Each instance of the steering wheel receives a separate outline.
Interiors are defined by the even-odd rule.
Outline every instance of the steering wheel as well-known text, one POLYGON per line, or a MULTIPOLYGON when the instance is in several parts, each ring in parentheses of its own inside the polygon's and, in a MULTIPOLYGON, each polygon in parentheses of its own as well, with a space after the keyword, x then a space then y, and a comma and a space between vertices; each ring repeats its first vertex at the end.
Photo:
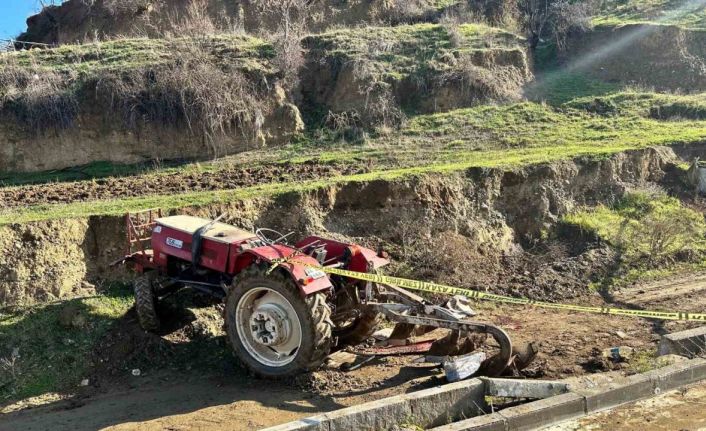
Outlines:
POLYGON ((283 234, 280 232, 273 229, 265 228, 258 228, 255 233, 258 238, 266 244, 271 245, 277 244, 283 242, 287 237, 291 236, 294 232, 291 232, 287 234, 283 234), (275 239, 271 239, 274 237, 275 239))

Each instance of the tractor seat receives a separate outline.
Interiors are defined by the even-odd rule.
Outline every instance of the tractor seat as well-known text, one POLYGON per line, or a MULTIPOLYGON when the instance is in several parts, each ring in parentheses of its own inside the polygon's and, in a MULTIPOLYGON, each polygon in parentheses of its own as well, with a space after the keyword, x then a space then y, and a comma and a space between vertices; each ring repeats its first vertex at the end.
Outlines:
MULTIPOLYGON (((211 222, 211 220, 194 216, 179 215, 156 219, 156 223, 164 227, 174 229, 192 235, 201 227, 211 222)), ((216 222, 202 237, 221 242, 233 242, 256 237, 253 233, 240 229, 224 223, 216 222)))

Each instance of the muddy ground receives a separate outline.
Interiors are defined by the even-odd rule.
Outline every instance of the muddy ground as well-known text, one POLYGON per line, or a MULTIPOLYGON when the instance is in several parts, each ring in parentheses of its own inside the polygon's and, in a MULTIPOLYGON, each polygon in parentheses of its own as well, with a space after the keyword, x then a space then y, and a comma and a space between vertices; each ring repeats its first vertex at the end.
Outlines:
POLYGON ((0 188, 0 208, 22 207, 43 204, 69 203, 96 200, 102 200, 155 195, 163 195, 232 189, 260 184, 294 182, 321 179, 341 175, 348 175, 368 172, 366 168, 340 163, 320 163, 313 160, 302 163, 289 163, 262 165, 247 167, 226 167, 214 171, 198 172, 180 172, 120 177, 114 177, 74 182, 41 184, 4 188, 0 188))
MULTIPOLYGON (((229 356, 219 325, 217 309, 199 308, 195 319, 172 328, 161 338, 139 332, 132 312, 128 314, 98 349, 111 366, 96 366, 90 387, 80 389, 76 394, 49 395, 4 406, 0 429, 45 430, 87 430, 100 429, 123 430, 251 430, 381 398, 443 384, 444 380, 438 371, 412 364, 413 356, 381 358, 353 372, 323 370, 291 380, 274 382, 259 380, 244 373, 229 356), (218 346, 211 373, 200 368, 192 372, 170 368, 167 355, 159 355, 159 349, 190 342, 199 337, 208 339, 218 346), (140 354, 154 355, 155 360, 165 361, 157 371, 135 376, 120 363, 140 354)), ((511 333, 515 342, 535 340, 542 343, 541 353, 533 365, 524 373, 525 377, 562 378, 612 370, 628 374, 644 371, 655 364, 650 357, 661 334, 687 328, 690 324, 587 314, 570 313, 478 302, 479 318, 502 326, 511 333), (631 346, 644 353, 626 362, 613 363, 602 358, 601 350, 616 346, 631 346)), ((702 311, 706 308, 706 272, 633 287, 616 293, 613 299, 615 305, 671 310, 702 311)), ((598 294, 581 297, 576 302, 595 305, 606 303, 598 294)))

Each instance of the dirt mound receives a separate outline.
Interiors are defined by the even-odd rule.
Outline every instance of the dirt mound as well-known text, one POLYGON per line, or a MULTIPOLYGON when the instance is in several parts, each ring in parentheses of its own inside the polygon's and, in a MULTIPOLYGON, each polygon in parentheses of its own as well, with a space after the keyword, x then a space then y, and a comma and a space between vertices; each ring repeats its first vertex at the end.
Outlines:
POLYGON ((14 225, 0 229, 0 305, 40 302, 48 301, 70 295, 80 288, 87 271, 87 261, 84 249, 84 241, 90 228, 86 220, 65 220, 48 222, 35 225, 14 225))
POLYGON ((304 129, 298 108, 289 102, 279 83, 279 76, 270 63, 271 46, 259 38, 231 35, 198 38, 148 39, 128 39, 42 50, 25 51, 0 54, 0 119, 0 139, 7 143, 0 148, 0 172, 37 171, 75 166, 100 161, 131 163, 152 159, 203 159, 286 142, 304 129))
POLYGON ((442 112, 492 101, 499 102, 519 99, 522 86, 531 79, 532 75, 523 39, 517 35, 484 25, 471 24, 454 27, 425 24, 392 27, 371 27, 359 29, 342 29, 307 37, 304 42, 309 51, 307 55, 307 65, 302 78, 302 92, 307 112, 330 112, 327 124, 333 128, 392 124, 400 108, 406 112, 442 112))

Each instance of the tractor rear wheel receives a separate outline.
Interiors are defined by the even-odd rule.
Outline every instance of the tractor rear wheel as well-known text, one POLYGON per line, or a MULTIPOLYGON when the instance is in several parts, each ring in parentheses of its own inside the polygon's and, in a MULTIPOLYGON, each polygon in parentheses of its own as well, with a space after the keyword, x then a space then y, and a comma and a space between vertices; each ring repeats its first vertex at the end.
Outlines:
POLYGON ((157 298, 154 289, 154 275, 151 273, 146 273, 139 276, 134 282, 135 308, 141 327, 148 332, 157 332, 160 328, 160 320, 157 311, 157 298))
POLYGON ((314 369, 321 365, 330 352, 333 338, 332 334, 333 324, 330 318, 331 312, 323 293, 317 293, 303 297, 292 277, 278 269, 267 275, 267 265, 252 265, 244 270, 237 278, 226 300, 225 321, 228 338, 236 355, 249 370, 262 377, 275 378, 289 376, 314 369))

